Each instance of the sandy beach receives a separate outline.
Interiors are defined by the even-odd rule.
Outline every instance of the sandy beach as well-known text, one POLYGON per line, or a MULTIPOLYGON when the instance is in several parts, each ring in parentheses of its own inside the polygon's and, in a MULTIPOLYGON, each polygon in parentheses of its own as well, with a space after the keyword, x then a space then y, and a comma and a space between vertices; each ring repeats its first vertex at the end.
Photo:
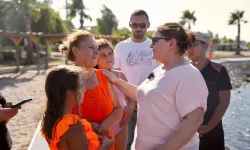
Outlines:
POLYGON ((6 74, 0 76, 0 92, 6 97, 7 101, 12 101, 13 104, 15 104, 22 100, 32 98, 32 101, 22 106, 22 108, 16 116, 10 120, 10 121, 7 125, 12 137, 13 143, 13 150, 27 150, 36 128, 38 123, 41 118, 44 108, 45 100, 44 87, 46 75, 45 73, 41 74, 37 74, 37 71, 27 71, 27 72, 15 74, 6 74))

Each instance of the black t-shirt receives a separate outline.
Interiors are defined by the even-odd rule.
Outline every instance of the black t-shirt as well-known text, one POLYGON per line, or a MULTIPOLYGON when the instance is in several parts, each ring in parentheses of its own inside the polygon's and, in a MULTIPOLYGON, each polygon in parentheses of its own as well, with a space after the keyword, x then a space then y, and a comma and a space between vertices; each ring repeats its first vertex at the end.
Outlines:
POLYGON ((223 65, 208 60, 208 62, 206 66, 201 70, 201 74, 202 74, 207 85, 209 93, 208 95, 207 104, 207 110, 204 117, 204 121, 203 124, 207 124, 211 118, 219 102, 219 93, 220 91, 231 90, 232 88, 232 87, 228 73, 226 69, 223 65))

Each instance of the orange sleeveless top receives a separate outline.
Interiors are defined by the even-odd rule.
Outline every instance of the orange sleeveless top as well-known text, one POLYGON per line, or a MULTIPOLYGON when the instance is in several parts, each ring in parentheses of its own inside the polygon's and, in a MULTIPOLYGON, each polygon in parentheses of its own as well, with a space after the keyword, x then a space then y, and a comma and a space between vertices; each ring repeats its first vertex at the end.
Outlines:
POLYGON ((54 133, 53 134, 52 139, 49 144, 50 150, 58 150, 57 145, 60 141, 60 139, 69 129, 70 125, 76 124, 76 123, 80 122, 85 133, 88 141, 88 146, 89 150, 98 150, 98 149, 100 146, 99 140, 97 135, 96 133, 92 131, 92 128, 89 122, 88 122, 84 119, 80 119, 77 115, 69 114, 65 115, 64 115, 62 119, 56 124, 53 129, 54 133))
MULTIPOLYGON (((109 93, 108 82, 107 78, 102 74, 101 70, 95 70, 96 75, 98 79, 99 83, 97 86, 91 89, 86 89, 84 96, 83 102, 81 105, 81 113, 83 118, 89 121, 94 121, 92 122, 100 123, 112 113, 113 109, 113 103, 111 97, 109 93)), ((76 106, 74 106, 72 111, 75 115, 76 111, 76 106)), ((114 136, 113 131, 113 129, 108 136, 114 136)))

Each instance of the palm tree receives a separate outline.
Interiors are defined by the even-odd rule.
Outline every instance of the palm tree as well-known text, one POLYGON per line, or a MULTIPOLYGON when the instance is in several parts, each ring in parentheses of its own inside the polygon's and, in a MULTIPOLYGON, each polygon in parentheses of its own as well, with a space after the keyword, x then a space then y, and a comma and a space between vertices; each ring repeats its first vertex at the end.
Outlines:
POLYGON ((66 21, 68 21, 68 7, 67 9, 68 5, 68 0, 65 1, 66 5, 66 21))
POLYGON ((192 12, 192 14, 189 10, 185 10, 184 12, 183 10, 183 16, 182 14, 181 21, 179 23, 184 26, 187 22, 188 24, 189 31, 191 28, 191 23, 195 24, 196 20, 197 20, 195 16, 194 15, 195 11, 192 12))
POLYGON ((238 27, 237 43, 237 46, 236 55, 239 55, 240 53, 240 34, 241 22, 245 23, 249 22, 246 20, 245 21, 243 17, 244 15, 244 11, 237 11, 233 13, 231 13, 230 18, 228 22, 229 25, 237 25, 238 27))
POLYGON ((70 14, 69 14, 71 19, 72 19, 76 16, 77 12, 80 16, 80 29, 84 28, 83 27, 84 21, 84 19, 88 19, 88 20, 92 21, 92 18, 83 11, 87 9, 86 8, 84 5, 82 0, 72 0, 72 5, 71 3, 68 7, 70 10, 70 14))

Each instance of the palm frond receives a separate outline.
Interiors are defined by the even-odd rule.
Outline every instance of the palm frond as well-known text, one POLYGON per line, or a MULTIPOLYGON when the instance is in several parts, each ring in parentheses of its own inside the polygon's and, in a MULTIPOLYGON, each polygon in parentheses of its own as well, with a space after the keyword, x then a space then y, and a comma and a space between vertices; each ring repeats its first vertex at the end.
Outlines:
POLYGON ((245 11, 241 11, 240 13, 239 11, 239 18, 243 18, 244 12, 245 11))
POLYGON ((230 18, 228 22, 229 25, 234 25, 238 22, 237 21, 231 18, 230 18))
POLYGON ((194 15, 193 17, 192 21, 193 19, 193 23, 194 25, 197 19, 194 15))

